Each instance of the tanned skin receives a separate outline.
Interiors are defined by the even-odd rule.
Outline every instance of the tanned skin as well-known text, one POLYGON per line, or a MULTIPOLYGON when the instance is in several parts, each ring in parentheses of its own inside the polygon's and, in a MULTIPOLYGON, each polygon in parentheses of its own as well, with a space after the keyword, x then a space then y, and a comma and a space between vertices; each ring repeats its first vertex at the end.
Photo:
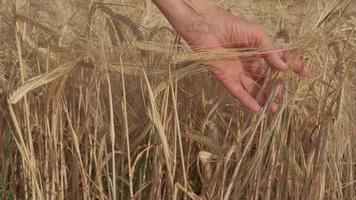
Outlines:
MULTIPOLYGON (((220 83, 237 99, 246 107, 257 113, 261 111, 264 102, 258 101, 257 96, 259 88, 254 78, 262 75, 265 71, 261 64, 263 58, 269 65, 276 70, 284 72, 288 70, 287 64, 289 53, 278 49, 266 32, 264 28, 241 17, 234 15, 219 7, 212 0, 152 0, 166 17, 173 27, 194 50, 213 52, 222 52, 233 49, 249 48, 265 50, 267 53, 247 59, 240 58, 217 60, 209 63, 211 66, 211 72, 220 83)), ((309 69, 298 59, 293 62, 292 70, 297 74, 301 76, 306 76, 310 74, 309 69)), ((271 108, 272 112, 276 112, 279 107, 275 104, 271 108)))

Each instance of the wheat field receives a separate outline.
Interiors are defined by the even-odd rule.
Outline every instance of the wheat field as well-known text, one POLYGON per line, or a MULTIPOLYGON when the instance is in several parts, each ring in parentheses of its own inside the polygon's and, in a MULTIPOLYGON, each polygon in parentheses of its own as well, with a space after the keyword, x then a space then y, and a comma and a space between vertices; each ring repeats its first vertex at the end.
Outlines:
POLYGON ((200 200, 258 199, 275 200, 298 199, 356 199, 356 2, 352 0, 223 0, 218 3, 231 12, 263 25, 281 48, 291 50, 295 57, 301 57, 313 73, 307 78, 296 77, 292 72, 284 73, 269 70, 260 82, 272 99, 276 94, 275 82, 284 83, 284 97, 277 114, 269 114, 267 105, 261 114, 254 114, 241 106, 208 72, 203 61, 234 56, 248 57, 264 51, 246 51, 238 49, 225 55, 192 51, 184 40, 180 38, 149 0, 0 0, 0 199, 21 199, 41 200, 64 199, 105 199, 200 200))

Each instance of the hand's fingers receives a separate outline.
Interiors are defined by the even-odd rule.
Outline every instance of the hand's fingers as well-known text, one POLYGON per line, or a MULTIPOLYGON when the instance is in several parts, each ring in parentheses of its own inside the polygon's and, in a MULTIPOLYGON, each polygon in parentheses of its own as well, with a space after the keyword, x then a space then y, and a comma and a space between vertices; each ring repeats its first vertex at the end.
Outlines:
POLYGON ((260 87, 254 80, 249 77, 245 75, 242 75, 240 79, 241 79, 241 83, 244 89, 255 99, 256 99, 259 104, 263 106, 268 106, 267 103, 270 104, 269 107, 269 111, 273 113, 275 113, 278 111, 280 104, 283 100, 284 91, 285 89, 283 84, 284 83, 279 80, 275 80, 271 81, 271 85, 268 88, 277 90, 276 96, 269 102, 267 102, 267 94, 272 94, 272 89, 268 92, 262 91, 260 87))
POLYGON ((257 113, 259 113, 261 109, 261 107, 258 103, 243 87, 239 81, 238 77, 230 77, 222 78, 222 77, 221 73, 225 73, 224 72, 220 72, 218 79, 224 86, 224 87, 228 89, 231 94, 236 98, 246 107, 257 113))
MULTIPOLYGON (((257 113, 261 112, 261 107, 254 98, 251 97, 248 92, 244 90, 240 82, 240 78, 244 70, 241 62, 237 59, 227 59, 223 60, 210 61, 208 65, 214 66, 210 70, 213 75, 221 82, 226 89, 228 89, 231 94, 236 98, 246 107, 257 113)), ((221 47, 218 47, 214 50, 219 50, 223 51, 225 49, 221 47)))
POLYGON ((277 92, 276 97, 272 100, 270 110, 272 113, 276 113, 278 110, 280 106, 282 101, 283 101, 284 90, 285 90, 283 83, 278 82, 274 85, 278 85, 276 87, 277 92))
POLYGON ((261 107, 253 97, 245 90, 244 89, 241 84, 237 84, 231 85, 229 83, 229 89, 234 97, 235 97, 246 107, 257 113, 258 113, 261 111, 261 107))
MULTIPOLYGON (((265 106, 269 106, 266 104, 267 98, 267 94, 263 91, 260 90, 260 88, 255 81, 250 78, 246 76, 242 76, 241 78, 241 82, 243 86, 249 94, 257 100, 260 105, 265 106)), ((280 100, 280 99, 278 96, 282 95, 282 94, 279 89, 276 99, 270 103, 269 111, 272 113, 276 113, 278 110, 279 105, 278 104, 280 100)))
POLYGON ((261 107, 254 98, 252 98, 250 94, 245 90, 241 84, 240 79, 240 78, 242 74, 242 65, 239 61, 229 60, 225 60, 223 61, 215 61, 214 63, 216 67, 212 68, 211 71, 216 78, 221 82, 226 89, 246 107, 257 113, 261 111, 261 107))
POLYGON ((243 74, 240 79, 241 79, 241 83, 244 89, 254 98, 262 105, 263 105, 264 101, 263 103, 262 99, 256 99, 260 91, 260 86, 257 84, 258 83, 249 77, 243 74))
POLYGON ((259 65, 253 65, 247 70, 252 76, 257 77, 262 77, 265 73, 266 72, 264 68, 259 65))
POLYGON ((291 59, 293 59, 292 62, 292 68, 293 72, 294 72, 302 76, 306 76, 310 75, 310 71, 308 67, 300 60, 302 59, 296 58, 292 58, 291 54, 288 52, 284 52, 282 58, 286 63, 291 59))
MULTIPOLYGON (((250 95, 255 98, 260 105, 265 106, 269 106, 266 104, 267 98, 267 94, 265 91, 261 90, 260 86, 253 80, 250 78, 246 76, 242 76, 241 81, 241 82, 243 86, 250 95)), ((270 108, 270 112, 275 113, 278 109, 278 102, 272 102, 270 108)))
POLYGON ((262 40, 261 47, 270 52, 265 53, 262 55, 265 60, 269 65, 275 69, 280 71, 284 71, 288 70, 288 67, 286 63, 282 58, 281 53, 277 50, 273 44, 267 36, 265 36, 262 40))
POLYGON ((265 69, 261 66, 261 57, 259 56, 251 56, 253 57, 241 58, 240 57, 241 62, 243 65, 243 67, 249 74, 250 75, 254 77, 260 77, 265 73, 265 69))

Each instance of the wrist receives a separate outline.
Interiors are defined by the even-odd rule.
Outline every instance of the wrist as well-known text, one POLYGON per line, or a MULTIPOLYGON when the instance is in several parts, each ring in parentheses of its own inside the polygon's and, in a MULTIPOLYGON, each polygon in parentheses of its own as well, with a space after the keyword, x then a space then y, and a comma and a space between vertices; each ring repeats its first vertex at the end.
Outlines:
POLYGON ((201 36, 212 32, 214 27, 214 21, 219 14, 218 14, 222 9, 216 5, 213 1, 209 0, 152 0, 166 17, 176 31, 183 36, 184 39, 188 42, 191 40, 195 40, 196 38, 201 36))

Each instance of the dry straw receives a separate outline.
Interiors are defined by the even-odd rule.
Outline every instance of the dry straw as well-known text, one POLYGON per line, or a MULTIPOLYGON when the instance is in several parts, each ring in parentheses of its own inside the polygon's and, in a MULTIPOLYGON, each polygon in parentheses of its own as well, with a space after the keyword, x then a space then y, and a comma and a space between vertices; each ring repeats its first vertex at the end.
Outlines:
POLYGON ((258 81, 264 93, 270 94, 262 114, 256 115, 243 108, 209 75, 204 61, 238 56, 242 59, 276 49, 235 49, 222 53, 193 52, 187 45, 157 13, 150 1, 129 0, 101 2, 80 0, 74 1, 64 0, 52 1, 0 0, 0 199, 192 199, 196 200, 211 199, 356 199, 356 108, 355 49, 356 4, 352 0, 282 1, 222 1, 220 5, 235 13, 265 25, 281 48, 291 50, 295 57, 302 57, 313 73, 309 78, 301 79, 290 72, 282 74, 269 70, 264 79, 258 81), (284 83, 284 100, 280 102, 280 110, 274 115, 268 113, 269 105, 280 91, 274 80, 284 83))

